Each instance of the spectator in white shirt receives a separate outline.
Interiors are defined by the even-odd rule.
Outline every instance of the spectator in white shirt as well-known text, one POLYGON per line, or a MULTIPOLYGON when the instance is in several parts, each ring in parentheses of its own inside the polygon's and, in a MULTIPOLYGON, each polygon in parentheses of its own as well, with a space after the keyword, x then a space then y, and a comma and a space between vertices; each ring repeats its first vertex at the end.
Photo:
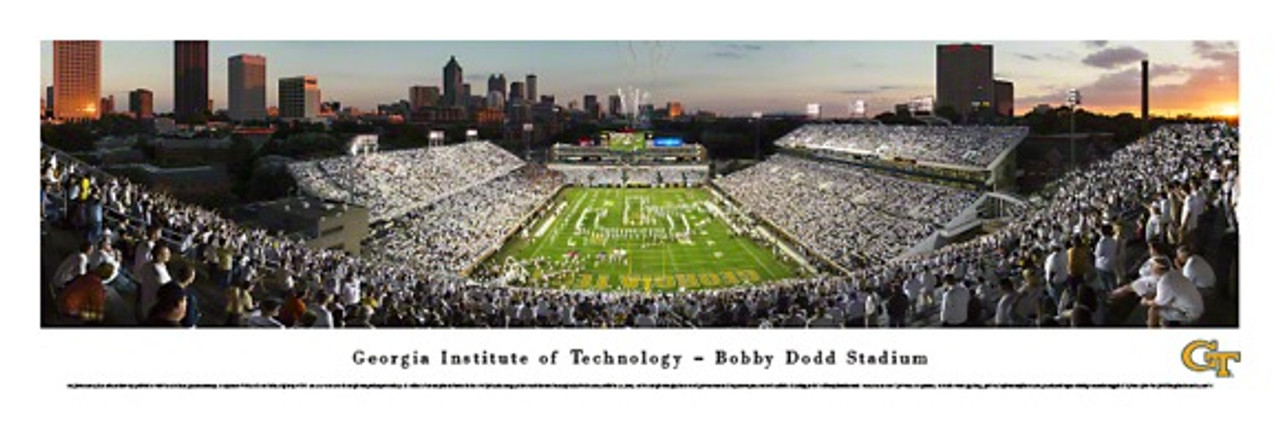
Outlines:
POLYGON ((103 280, 103 284, 109 284, 119 276, 120 259, 117 252, 112 248, 111 243, 105 236, 99 243, 98 249, 89 255, 89 265, 91 269, 96 269, 103 264, 111 264, 113 268, 112 272, 103 280))
POLYGON ((1058 242, 1054 241, 1051 245, 1052 252, 1046 259, 1045 266, 1046 282, 1048 286, 1048 295, 1054 301, 1055 305, 1059 303, 1062 293, 1066 286, 1068 275, 1068 258, 1066 253, 1058 242))
POLYGON ((1150 206, 1149 210, 1149 216, 1145 224, 1144 236, 1147 242, 1153 242, 1162 241, 1161 236, 1162 223, 1160 217, 1159 204, 1155 203, 1150 206))
POLYGON ((1184 245, 1179 247, 1177 252, 1176 265, 1181 268, 1181 274, 1194 283, 1197 289, 1204 293, 1210 293, 1216 284, 1216 276, 1208 261, 1201 256, 1193 253, 1190 248, 1184 245))
POLYGON ((360 302, 362 294, 359 282, 353 277, 349 277, 341 287, 341 296, 343 305, 348 307, 356 305, 360 302))
POLYGON ((950 327, 964 326, 968 318, 968 311, 970 296, 968 289, 962 285, 956 283, 954 276, 949 274, 944 277, 944 281, 941 312, 941 321, 943 326, 950 327))
POLYGON ((1101 227, 1101 236, 1095 247, 1094 255, 1095 259, 1094 265, 1100 281, 1101 289, 1105 291, 1109 292, 1115 289, 1117 280, 1115 268, 1117 249, 1118 244, 1115 238, 1113 229, 1110 224, 1106 224, 1101 227))
POLYGON ((878 327, 879 325, 879 317, 882 309, 881 306, 881 296, 874 290, 870 290, 866 292, 865 308, 865 326, 869 328, 878 327))
POLYGON ((913 276, 912 274, 908 274, 902 285, 902 291, 908 300, 909 310, 916 306, 921 297, 921 292, 923 287, 923 283, 921 279, 913 276))
POLYGON ((138 243, 134 251, 134 263, 133 272, 141 274, 145 266, 152 261, 152 251, 157 244, 160 238, 161 230, 160 226, 154 226, 147 229, 146 238, 138 243))
POLYGON ((90 264, 89 256, 94 252, 93 244, 88 242, 83 242, 79 250, 66 258, 56 269, 52 283, 54 287, 60 289, 64 287, 76 278, 86 273, 90 264))
POLYGON ((1011 281, 1003 278, 1000 282, 1000 287, 1001 295, 996 305, 995 320, 996 327, 1008 327, 1015 326, 1014 311, 1017 297, 1017 293, 1013 289, 1013 285, 1011 281))
POLYGON ((151 251, 152 260, 145 265, 138 276, 140 289, 138 300, 139 314, 144 315, 150 311, 156 300, 156 296, 160 287, 171 281, 167 266, 170 256, 169 248, 163 244, 157 244, 151 251))
POLYGON ((1192 182, 1189 186, 1190 191, 1184 200, 1181 217, 1182 239, 1195 239, 1194 236, 1195 231, 1198 226, 1198 220, 1205 210, 1206 204, 1203 193, 1196 183, 1192 182))
POLYGON ((1152 327, 1185 325, 1198 319, 1203 313, 1203 300, 1193 283, 1178 272, 1170 272, 1171 265, 1167 258, 1160 258, 1154 267, 1154 275, 1159 278, 1156 287, 1156 293, 1154 298, 1141 301, 1143 305, 1150 307, 1148 315, 1148 325, 1152 327))

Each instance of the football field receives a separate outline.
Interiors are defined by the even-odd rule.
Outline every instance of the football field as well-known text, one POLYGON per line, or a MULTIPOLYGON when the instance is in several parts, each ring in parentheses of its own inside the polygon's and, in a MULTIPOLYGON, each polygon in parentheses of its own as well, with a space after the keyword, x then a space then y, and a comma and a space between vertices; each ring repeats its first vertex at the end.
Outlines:
POLYGON ((485 267, 503 267, 509 275, 516 274, 527 286, 573 289, 659 291, 692 290, 723 287, 794 277, 798 268, 792 262, 780 260, 772 250, 745 235, 736 234, 723 217, 723 211, 707 190, 697 188, 646 189, 593 188, 567 188, 555 198, 546 216, 532 223, 525 232, 514 235, 503 248, 486 262, 485 267))

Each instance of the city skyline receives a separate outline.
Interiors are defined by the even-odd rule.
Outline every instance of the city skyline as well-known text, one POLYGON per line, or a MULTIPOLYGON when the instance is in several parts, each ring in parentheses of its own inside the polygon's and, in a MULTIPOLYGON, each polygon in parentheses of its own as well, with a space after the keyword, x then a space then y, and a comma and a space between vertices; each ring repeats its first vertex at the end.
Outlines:
MULTIPOLYGON (((1153 42, 1063 41, 955 41, 793 42, 667 41, 537 42, 463 42, 351 41, 297 42, 209 41, 209 93, 216 109, 227 109, 227 58, 240 53, 262 54, 272 66, 268 72, 267 106, 278 106, 276 84, 279 78, 303 75, 315 76, 325 83, 324 98, 369 111, 382 104, 408 99, 410 86, 442 86, 442 68, 453 55, 464 70, 463 80, 474 89, 484 89, 489 75, 503 73, 511 81, 537 74, 539 94, 556 95, 561 104, 593 93, 605 99, 619 88, 642 88, 655 106, 679 100, 688 112, 707 110, 726 115, 744 115, 754 112, 802 112, 808 103, 821 103, 824 113, 843 117, 851 100, 866 99, 870 114, 893 110, 893 105, 917 96, 934 95, 935 45, 970 42, 995 45, 995 78, 1015 83, 1015 112, 1021 115, 1041 103, 1060 105, 1068 88, 1079 88, 1084 95, 1084 109, 1103 113, 1140 112, 1139 61, 1151 59, 1151 113, 1156 114, 1234 115, 1238 113, 1238 48, 1234 42, 1168 41, 1153 42)), ((154 90, 155 112, 172 112, 174 96, 164 84, 173 79, 173 41, 104 41, 102 51, 102 97, 127 98, 127 92, 141 87, 154 90)), ((42 41, 41 91, 51 83, 51 41, 42 41)))

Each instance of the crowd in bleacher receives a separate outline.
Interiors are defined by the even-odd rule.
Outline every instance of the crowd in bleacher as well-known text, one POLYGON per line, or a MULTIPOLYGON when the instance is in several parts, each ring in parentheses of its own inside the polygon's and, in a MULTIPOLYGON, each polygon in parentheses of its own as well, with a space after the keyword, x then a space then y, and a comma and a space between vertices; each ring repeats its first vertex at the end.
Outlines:
POLYGON ((1214 251, 1220 266, 1209 266, 1204 255, 1208 249, 1219 249, 1212 236, 1236 231, 1235 213, 1239 195, 1238 140, 1234 129, 1219 126, 1169 125, 1085 168, 1074 171, 1048 187, 1029 212, 993 233, 967 242, 946 246, 935 252, 857 271, 854 279, 879 290, 903 291, 916 307, 935 305, 942 310, 938 321, 953 325, 996 323, 1005 326, 1057 323, 1090 325, 1123 323, 1136 306, 1148 306, 1148 324, 1192 323, 1205 313, 1207 303, 1223 301, 1226 284, 1227 264, 1236 253, 1233 247, 1214 251))
POLYGON ((565 183, 572 185, 606 187, 610 186, 639 185, 648 186, 671 185, 693 186, 699 184, 706 179, 708 171, 705 166, 605 166, 583 165, 556 165, 555 169, 564 174, 565 183))
POLYGON ((537 207, 549 199, 559 189, 560 176, 552 172, 529 168, 514 171, 493 180, 453 194, 426 207, 409 213, 393 221, 392 225, 369 238, 366 243, 371 255, 394 262, 413 263, 418 264, 430 271, 457 272, 478 259, 480 255, 503 242, 512 231, 537 207))
POLYGON ((778 146, 841 151, 854 151, 874 154, 886 158, 899 158, 945 164, 978 167, 985 167, 1007 149, 1014 146, 1024 139, 1030 130, 1026 127, 1010 126, 926 126, 847 124, 808 124, 784 136, 777 141, 778 146))
MULTIPOLYGON (((527 326, 636 327, 827 327, 926 323, 950 326, 1110 325, 1124 323, 1125 311, 1143 310, 1152 326, 1195 323, 1223 290, 1228 270, 1202 256, 1211 230, 1234 231, 1239 187, 1236 130, 1218 126, 1167 126, 1052 185, 1021 218, 992 233, 919 256, 891 259, 852 271, 852 275, 778 281, 730 290, 667 293, 559 291, 490 286, 446 272, 479 249, 499 242, 499 234, 554 185, 555 179, 525 178, 523 170, 477 186, 441 187, 446 199, 412 217, 429 240, 445 239, 448 255, 385 257, 355 257, 339 251, 315 250, 264 231, 243 228, 210 211, 187 205, 57 156, 42 159, 42 218, 87 240, 46 278, 61 317, 92 324, 104 320, 104 293, 122 292, 136 303, 139 317, 131 322, 154 326, 206 326, 193 302, 192 284, 215 284, 224 295, 221 325, 260 327, 504 327, 527 326)), ((949 212, 920 210, 960 206, 966 198, 947 198, 956 193, 872 178, 865 174, 787 157, 779 157, 726 179, 721 185, 746 206, 770 218, 816 249, 842 254, 850 241, 871 248, 891 246, 821 220, 867 226, 858 229, 908 239, 917 233, 911 224, 938 225, 949 212), (783 201, 808 205, 792 208, 783 201)))
POLYGON ((290 164, 288 168, 303 193, 323 199, 359 205, 370 209, 371 218, 376 221, 393 218, 435 201, 451 192, 495 178, 513 170, 523 164, 517 157, 486 141, 476 141, 456 145, 354 155, 290 164))
POLYGON ((974 192, 909 181, 838 163, 816 161, 778 154, 766 161, 718 180, 717 184, 752 212, 772 222, 794 237, 844 267, 855 268, 887 261, 930 235, 979 197, 974 192))

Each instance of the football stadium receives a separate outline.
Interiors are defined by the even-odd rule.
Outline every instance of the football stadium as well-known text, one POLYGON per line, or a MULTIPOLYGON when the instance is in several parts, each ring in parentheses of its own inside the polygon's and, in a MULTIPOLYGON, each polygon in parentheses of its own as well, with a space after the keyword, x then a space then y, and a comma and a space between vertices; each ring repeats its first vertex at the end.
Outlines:
MULTIPOLYGON (((327 121, 277 120, 270 128, 212 122, 199 128, 176 128, 171 118, 152 119, 152 138, 40 146, 42 326, 345 327, 507 328, 516 327, 640 328, 1081 327, 1238 326, 1239 129, 1226 121, 1093 116, 1089 123, 1128 122, 1133 134, 1120 141, 1112 133, 1075 134, 1075 112, 1065 108, 1017 118, 995 116, 989 101, 976 101, 964 122, 909 110, 870 118, 785 115, 725 117, 706 112, 684 113, 678 102, 648 120, 658 109, 641 99, 610 98, 609 118, 593 94, 582 108, 565 110, 516 81, 507 97, 505 77, 493 75, 488 96, 464 100, 459 87, 446 93, 458 105, 426 105, 440 90, 414 86, 418 108, 406 100, 361 117, 326 102, 327 121), (1071 135, 1052 129, 1069 121, 1071 135)), ((982 46, 939 45, 939 53, 986 51, 982 46)), ((452 57, 443 71, 460 86, 461 68, 452 57)), ((80 127, 71 119, 50 119, 44 130, 80 127)), ((42 139, 78 140, 83 131, 42 135, 42 139)))
POLYGON ((778 139, 776 155, 724 176, 711 176, 703 146, 675 141, 662 147, 647 133, 606 134, 598 145, 556 144, 545 164, 525 161, 486 141, 385 152, 368 151, 288 164, 287 173, 297 184, 301 196, 253 207, 259 221, 231 218, 103 171, 71 155, 46 147, 42 158, 47 236, 90 239, 47 274, 48 295, 64 309, 71 294, 88 280, 108 288, 87 310, 61 311, 44 323, 53 326, 90 322, 120 325, 140 322, 139 311, 161 301, 151 288, 160 276, 169 281, 196 280, 233 296, 198 299, 207 317, 200 324, 240 326, 302 320, 300 316, 277 319, 288 302, 343 315, 347 324, 442 327, 584 326, 589 327, 950 326, 949 306, 963 287, 967 325, 1050 326, 1090 321, 1105 326, 1142 326, 1149 318, 1137 302, 1154 291, 1153 269, 1180 266, 1203 299, 1214 299, 1225 283, 1197 246, 1235 228, 1237 131, 1228 125, 1167 125, 1025 198, 996 191, 1011 152, 1028 135, 1024 127, 808 124, 778 139), (350 239, 342 224, 366 227, 350 239))

